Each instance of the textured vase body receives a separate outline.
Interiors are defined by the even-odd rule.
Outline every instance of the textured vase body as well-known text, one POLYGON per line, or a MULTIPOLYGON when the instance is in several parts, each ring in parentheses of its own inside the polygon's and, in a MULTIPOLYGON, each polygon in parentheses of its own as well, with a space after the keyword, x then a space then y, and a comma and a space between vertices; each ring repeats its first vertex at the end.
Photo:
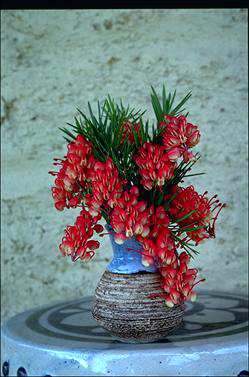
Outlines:
POLYGON ((162 298, 147 298, 152 293, 163 293, 162 287, 162 277, 158 272, 154 273, 142 272, 131 274, 116 274, 106 271, 102 276, 96 289, 95 295, 96 299, 92 311, 93 316, 98 322, 103 327, 113 336, 118 340, 130 343, 141 343, 152 342, 168 335, 174 329, 179 326, 183 318, 184 312, 184 304, 176 305, 172 308, 168 308, 162 298))
MULTIPOLYGON (((158 293, 164 293, 162 286, 163 278, 157 270, 156 266, 152 266, 149 270, 141 264, 141 255, 134 251, 129 251, 128 248, 133 248, 137 249, 142 246, 133 239, 127 240, 123 245, 116 245, 112 232, 110 236, 113 252, 113 259, 102 276, 97 286, 95 293, 95 302, 92 308, 92 313, 95 320, 113 336, 118 340, 130 343, 141 343, 152 342, 166 336, 181 324, 184 314, 184 304, 176 305, 172 308, 166 307, 164 299, 157 297, 149 298, 148 295, 158 293)), ((112 230, 107 226, 108 231, 112 230)))

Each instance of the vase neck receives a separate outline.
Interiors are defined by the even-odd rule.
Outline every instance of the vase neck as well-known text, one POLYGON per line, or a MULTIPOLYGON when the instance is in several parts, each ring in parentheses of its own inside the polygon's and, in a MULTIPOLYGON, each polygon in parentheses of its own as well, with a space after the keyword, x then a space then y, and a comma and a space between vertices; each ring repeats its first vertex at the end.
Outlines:
POLYGON ((106 224, 106 229, 108 230, 113 252, 113 258, 111 263, 107 267, 107 271, 114 273, 126 274, 130 274, 140 272, 156 272, 157 268, 155 264, 148 267, 145 267, 142 263, 141 253, 140 253, 143 249, 141 244, 133 237, 128 238, 122 245, 117 244, 114 239, 115 232, 113 230, 110 225, 106 224))

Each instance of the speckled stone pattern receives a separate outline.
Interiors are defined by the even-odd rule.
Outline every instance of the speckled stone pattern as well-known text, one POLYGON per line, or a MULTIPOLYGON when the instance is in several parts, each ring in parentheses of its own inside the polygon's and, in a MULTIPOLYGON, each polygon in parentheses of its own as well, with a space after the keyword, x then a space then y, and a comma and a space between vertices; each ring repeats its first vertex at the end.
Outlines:
POLYGON ((247 196, 248 190, 247 167, 248 135, 248 9, 147 9, 71 10, 2 10, 1 15, 1 194, 1 240, 2 316, 4 320, 24 310, 56 300, 62 301, 94 294, 96 286, 112 256, 109 236, 99 239, 102 244, 95 257, 89 264, 71 262, 70 258, 62 257, 58 249, 66 225, 73 225, 79 209, 66 210, 60 213, 54 209, 50 189, 55 179, 46 173, 54 168, 51 161, 55 157, 62 158, 67 152, 66 142, 58 128, 73 122, 73 117, 77 114, 76 107, 87 113, 89 100, 95 110, 97 100, 102 101, 108 93, 132 108, 146 110, 145 118, 155 125, 155 118, 150 102, 150 84, 159 92, 164 82, 168 90, 177 89, 177 101, 191 89, 193 95, 188 102, 189 121, 200 126, 201 142, 194 148, 202 156, 191 173, 205 172, 205 175, 186 178, 183 187, 192 183, 200 194, 209 189, 209 196, 216 194, 229 205, 221 212, 217 227, 217 238, 204 243, 197 248, 201 252, 192 262, 192 266, 200 269, 199 277, 208 279, 202 285, 202 289, 219 290, 225 286, 227 292, 247 293, 248 286, 247 271, 248 245, 247 196))
POLYGON ((106 271, 101 278, 95 292, 96 301, 92 310, 93 317, 108 331, 119 340, 132 343, 147 342, 155 341, 167 335, 171 331, 179 326, 183 318, 184 312, 184 304, 174 306, 173 308, 168 308, 162 298, 148 298, 149 295, 155 293, 163 293, 162 286, 162 276, 158 273, 151 273, 143 272, 132 274, 116 274, 106 271))

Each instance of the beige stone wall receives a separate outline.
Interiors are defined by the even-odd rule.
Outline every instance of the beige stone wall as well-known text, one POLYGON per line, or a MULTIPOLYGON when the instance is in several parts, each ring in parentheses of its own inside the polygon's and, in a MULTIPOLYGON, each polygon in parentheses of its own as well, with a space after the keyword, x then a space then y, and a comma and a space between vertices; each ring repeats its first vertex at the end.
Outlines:
POLYGON ((59 128, 72 121, 78 106, 82 111, 87 111, 87 101, 94 103, 98 99, 103 99, 108 93, 137 108, 148 108, 147 118, 154 120, 149 94, 151 84, 159 91, 164 82, 171 91, 177 88, 179 97, 192 89, 193 95, 188 104, 189 120, 199 125, 202 136, 201 143, 195 148, 203 155, 194 172, 207 172, 204 176, 192 178, 184 184, 193 183, 200 192, 208 189, 210 195, 217 193, 228 205, 221 215, 217 227, 217 238, 199 246, 200 255, 196 258, 195 265, 200 268, 200 276, 208 279, 201 288, 245 293, 247 289, 247 145, 247 11, 238 9, 232 10, 179 10, 50 10, 2 11, 2 185, 2 315, 5 319, 23 310, 53 301, 75 298, 93 294, 98 280, 111 256, 108 239, 104 239, 103 246, 90 264, 73 263, 59 254, 58 247, 66 224, 73 224, 77 210, 70 210, 59 213, 53 207, 50 190, 54 179, 46 173, 52 169, 52 157, 62 157, 67 149, 59 128))

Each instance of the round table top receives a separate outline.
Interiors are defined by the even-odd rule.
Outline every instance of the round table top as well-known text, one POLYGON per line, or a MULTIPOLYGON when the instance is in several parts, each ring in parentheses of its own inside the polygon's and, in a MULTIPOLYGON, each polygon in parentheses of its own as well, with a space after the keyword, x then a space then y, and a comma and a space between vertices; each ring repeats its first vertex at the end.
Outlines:
POLYGON ((232 375, 237 376, 241 370, 247 369, 248 355, 248 300, 246 296, 221 292, 199 291, 196 302, 187 302, 184 320, 181 326, 166 338, 156 342, 143 344, 131 344, 118 342, 96 323, 91 314, 92 297, 52 304, 33 309, 14 316, 5 323, 2 329, 2 360, 9 369, 9 375, 18 375, 18 369, 22 368, 28 375, 48 375, 53 376, 66 375, 84 376, 111 375, 135 375, 161 375, 165 376, 180 375, 232 375))

